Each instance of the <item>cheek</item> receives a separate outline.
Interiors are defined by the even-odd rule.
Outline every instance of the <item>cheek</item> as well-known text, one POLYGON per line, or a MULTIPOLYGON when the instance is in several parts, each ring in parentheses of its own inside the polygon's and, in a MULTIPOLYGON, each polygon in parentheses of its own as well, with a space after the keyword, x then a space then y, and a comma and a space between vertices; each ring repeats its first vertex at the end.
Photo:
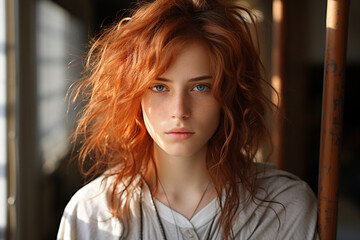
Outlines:
POLYGON ((202 124, 203 128, 209 128, 207 129, 212 131, 212 132, 216 130, 219 124, 220 120, 221 110, 219 104, 215 101, 210 101, 206 104, 203 104, 199 110, 199 116, 201 119, 202 124))
POLYGON ((152 101, 148 98, 144 97, 141 102, 142 114, 143 119, 145 124, 145 126, 149 134, 153 139, 158 129, 160 122, 161 115, 160 115, 162 111, 158 111, 162 107, 152 101))
POLYGON ((212 115, 210 119, 211 123, 211 127, 212 125, 214 132, 217 129, 220 121, 220 108, 216 108, 216 110, 212 111, 211 115, 212 115))
POLYGON ((145 126, 147 130, 151 137, 152 135, 152 131, 153 127, 151 125, 151 110, 152 112, 151 105, 150 107, 147 100, 143 98, 141 101, 142 116, 145 126))
POLYGON ((203 112, 202 114, 205 115, 207 115, 208 118, 212 118, 214 120, 219 119, 220 115, 220 107, 217 101, 213 99, 211 100, 206 102, 206 104, 202 104, 201 108, 203 112))

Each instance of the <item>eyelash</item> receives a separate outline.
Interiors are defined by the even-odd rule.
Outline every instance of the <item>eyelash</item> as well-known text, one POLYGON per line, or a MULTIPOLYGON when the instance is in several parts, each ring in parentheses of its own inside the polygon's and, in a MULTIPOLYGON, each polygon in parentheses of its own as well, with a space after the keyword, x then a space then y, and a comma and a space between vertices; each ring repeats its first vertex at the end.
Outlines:
POLYGON ((206 92, 210 90, 210 87, 208 85, 204 84, 197 84, 193 89, 193 90, 198 87, 201 86, 201 87, 205 87, 205 89, 203 90, 196 90, 194 91, 201 92, 206 92))
POLYGON ((155 85, 154 85, 150 87, 150 91, 151 90, 155 92, 165 92, 163 91, 167 90, 166 86, 159 84, 155 85), (163 89, 164 90, 159 90, 155 89, 158 87, 162 87, 163 89))
MULTIPOLYGON (((206 84, 199 84, 195 85, 192 89, 192 91, 201 92, 208 92, 210 90, 210 86, 206 84), (200 86, 206 88, 202 90, 197 90, 195 89, 199 87, 200 86)), ((164 91, 168 90, 166 86, 161 84, 155 84, 157 85, 150 86, 149 89, 157 93, 166 92, 164 91), (159 87, 163 89, 158 89, 159 87)))

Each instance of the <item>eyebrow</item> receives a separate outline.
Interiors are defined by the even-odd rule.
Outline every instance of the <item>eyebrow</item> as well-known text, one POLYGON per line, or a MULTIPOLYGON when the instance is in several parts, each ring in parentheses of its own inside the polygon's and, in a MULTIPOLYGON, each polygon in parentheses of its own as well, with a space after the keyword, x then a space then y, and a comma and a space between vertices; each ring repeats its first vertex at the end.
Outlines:
MULTIPOLYGON (((211 79, 212 77, 208 75, 203 75, 205 76, 194 77, 196 78, 191 78, 190 77, 189 82, 195 82, 204 80, 211 79)), ((166 82, 170 82, 172 81, 166 78, 160 77, 158 78, 156 78, 156 80, 166 82)))

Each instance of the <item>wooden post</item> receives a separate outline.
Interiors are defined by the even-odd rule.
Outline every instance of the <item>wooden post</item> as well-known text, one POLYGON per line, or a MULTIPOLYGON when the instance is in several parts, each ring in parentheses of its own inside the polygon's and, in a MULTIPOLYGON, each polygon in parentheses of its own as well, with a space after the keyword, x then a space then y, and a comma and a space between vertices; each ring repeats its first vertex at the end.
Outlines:
POLYGON ((342 139, 342 132, 343 110, 345 69, 346 61, 347 31, 348 25, 349 0, 327 0, 327 6, 326 29, 326 43, 324 69, 323 96, 322 111, 321 133, 320 152, 319 180, 318 197, 319 204, 318 231, 321 239, 324 240, 336 239, 337 221, 338 185, 339 185, 339 162, 340 150, 342 139))

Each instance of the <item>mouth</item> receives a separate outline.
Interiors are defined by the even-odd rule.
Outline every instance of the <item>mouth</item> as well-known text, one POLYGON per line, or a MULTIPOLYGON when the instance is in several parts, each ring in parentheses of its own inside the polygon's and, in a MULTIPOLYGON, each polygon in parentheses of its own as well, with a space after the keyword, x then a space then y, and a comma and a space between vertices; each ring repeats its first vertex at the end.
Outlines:
POLYGON ((184 128, 176 128, 164 133, 169 136, 169 137, 175 140, 185 140, 191 137, 196 133, 188 129, 184 128))

